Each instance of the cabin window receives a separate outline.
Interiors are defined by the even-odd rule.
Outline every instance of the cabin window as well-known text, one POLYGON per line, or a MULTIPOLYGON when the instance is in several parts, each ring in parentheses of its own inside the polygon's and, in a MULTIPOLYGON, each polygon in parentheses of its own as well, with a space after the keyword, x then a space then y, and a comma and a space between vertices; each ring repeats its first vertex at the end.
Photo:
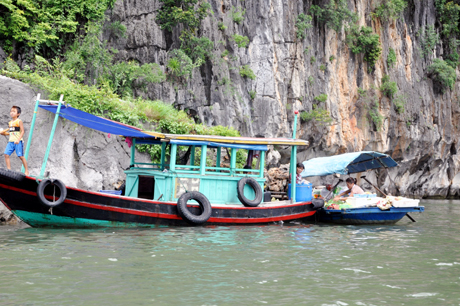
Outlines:
POLYGON ((138 198, 142 198, 152 200, 154 196, 154 187, 155 181, 154 177, 150 176, 139 176, 138 198))

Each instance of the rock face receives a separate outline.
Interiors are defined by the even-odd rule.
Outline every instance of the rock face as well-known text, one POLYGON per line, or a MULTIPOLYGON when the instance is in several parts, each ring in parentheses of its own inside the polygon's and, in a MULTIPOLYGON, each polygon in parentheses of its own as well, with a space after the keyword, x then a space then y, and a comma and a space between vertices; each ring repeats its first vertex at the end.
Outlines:
MULTIPOLYGON (((131 150, 123 140, 117 136, 112 136, 108 138, 107 134, 97 132, 65 120, 59 119, 46 168, 50 177, 60 179, 68 186, 96 191, 102 189, 113 189, 116 184, 125 179, 123 170, 129 167, 131 150)), ((10 120, 9 113, 12 105, 21 106, 22 113, 19 117, 24 121, 25 132, 24 143, 27 144, 37 93, 33 88, 21 82, 0 76, 0 119, 1 129, 7 128, 10 120)), ((33 134, 28 162, 30 174, 37 177, 40 173, 55 115, 47 111, 39 109, 33 134)), ((10 158, 12 170, 20 171, 22 164, 13 152, 10 158)), ((11 216, 0 202, 0 219, 9 220, 11 216)), ((136 161, 143 162, 149 162, 150 156, 137 152, 136 161)), ((8 140, 6 136, 0 136, 0 147, 3 153, 8 140)), ((0 160, 0 167, 6 168, 3 156, 0 160)))
MULTIPOLYGON (((380 37, 382 55, 370 74, 361 54, 353 55, 345 42, 345 34, 336 32, 320 24, 314 19, 313 28, 307 31, 307 37, 300 41, 296 39, 295 17, 311 8, 312 1, 284 1, 280 0, 252 1, 209 0, 213 13, 203 21, 200 33, 215 42, 215 49, 211 57, 186 83, 181 84, 166 82, 150 87, 147 95, 187 110, 209 126, 218 124, 232 126, 247 136, 288 137, 292 134, 293 109, 310 112, 316 96, 327 93, 328 99, 320 105, 330 112, 333 123, 327 127, 312 120, 298 124, 297 137, 309 140, 311 144, 308 148, 300 148, 299 161, 315 157, 364 150, 373 150, 388 153, 400 164, 398 168, 376 174, 376 181, 386 192, 418 197, 457 197, 460 193, 460 182, 458 146, 460 108, 457 97, 460 87, 457 82, 454 90, 441 94, 425 71, 434 58, 444 55, 441 47, 425 58, 421 55, 418 31, 424 26, 436 24, 435 0, 412 1, 397 21, 381 21, 370 16, 375 4, 369 0, 349 1, 348 7, 360 16, 359 24, 371 27, 380 37), (359 100, 358 88, 367 89, 378 88, 385 73, 395 82, 406 101, 404 112, 399 115, 394 104, 377 89, 372 97, 378 98, 380 114, 384 117, 382 126, 378 131, 359 100), (238 72, 242 65, 249 65, 256 75, 255 81, 241 77, 238 72), (235 34, 248 36, 250 41, 248 48, 239 48, 231 37, 235 34), (386 62, 390 47, 396 51, 396 63, 391 69, 386 62), (233 21, 232 11, 245 11, 243 23, 239 24, 233 21), (219 21, 228 28, 219 31, 219 21), (255 92, 255 98, 251 98, 249 91, 255 92), (230 54, 221 57, 225 49, 230 54)), ((118 0, 109 15, 112 21, 119 21, 127 27, 127 38, 109 42, 119 50, 118 59, 134 59, 142 63, 155 62, 165 68, 168 51, 180 46, 177 29, 171 33, 163 32, 155 20, 162 3, 157 0, 118 0)))

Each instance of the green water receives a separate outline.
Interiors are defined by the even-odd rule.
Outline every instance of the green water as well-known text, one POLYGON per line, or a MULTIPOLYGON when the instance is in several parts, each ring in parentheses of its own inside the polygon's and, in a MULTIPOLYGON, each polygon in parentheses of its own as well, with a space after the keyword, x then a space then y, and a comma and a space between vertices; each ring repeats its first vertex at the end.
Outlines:
POLYGON ((418 221, 414 224, 406 217, 393 226, 339 226, 292 224, 240 227, 213 227, 106 230, 61 230, 0 226, 0 305, 284 305, 460 305, 460 201, 424 201, 425 213, 412 215, 418 221))

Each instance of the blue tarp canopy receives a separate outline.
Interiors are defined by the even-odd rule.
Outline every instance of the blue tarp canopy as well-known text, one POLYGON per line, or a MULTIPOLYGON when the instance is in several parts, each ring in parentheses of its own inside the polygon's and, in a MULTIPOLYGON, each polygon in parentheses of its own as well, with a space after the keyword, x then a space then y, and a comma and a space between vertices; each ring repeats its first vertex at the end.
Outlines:
POLYGON ((337 173, 338 174, 350 174, 380 168, 388 168, 397 166, 397 163, 388 155, 372 151, 363 151, 359 152, 347 153, 335 156, 314 158, 303 162, 305 169, 300 175, 304 177, 319 176, 323 176, 337 173))
MULTIPOLYGON (((90 114, 80 110, 73 108, 69 106, 62 105, 60 111, 60 116, 71 121, 95 130, 116 135, 119 135, 127 137, 148 138, 155 138, 154 136, 144 133, 132 127, 123 124, 90 114)), ((47 110, 53 113, 56 113, 58 105, 39 105, 40 108, 47 110)))
POLYGON ((206 145, 209 147, 214 147, 234 148, 239 149, 254 150, 265 151, 269 150, 267 145, 262 145, 240 144, 235 144, 223 143, 204 141, 198 141, 192 140, 194 141, 184 140, 170 140, 170 142, 174 144, 181 145, 191 146, 193 145, 197 146, 206 145))

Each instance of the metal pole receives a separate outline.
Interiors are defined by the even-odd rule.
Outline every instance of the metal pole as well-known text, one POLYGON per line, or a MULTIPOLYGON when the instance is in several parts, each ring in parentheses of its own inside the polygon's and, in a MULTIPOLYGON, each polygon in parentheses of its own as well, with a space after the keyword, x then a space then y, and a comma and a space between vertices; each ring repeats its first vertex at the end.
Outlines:
POLYGON ((44 175, 47 162, 51 148, 52 143, 55 131, 59 117, 61 107, 63 100, 63 95, 61 95, 59 101, 58 107, 56 112, 54 121, 48 144, 40 173, 40 177, 43 177, 44 175))
MULTIPOLYGON (((31 124, 28 138, 24 156, 25 159, 28 160, 28 156, 30 148, 33 132, 37 114, 40 97, 40 92, 38 95, 37 93, 37 98, 34 110, 34 112, 31 124)), ((24 167, 23 165, 20 171, 24 173, 25 170, 24 167)))
MULTIPOLYGON (((296 201, 296 156, 297 146, 293 145, 291 151, 291 203, 295 203, 296 201)), ((293 132, 293 138, 294 140, 296 136, 297 122, 298 111, 296 110, 295 112, 293 132)))
POLYGON ((206 162, 207 146, 208 145, 202 145, 201 148, 200 166, 200 175, 205 175, 206 162))

